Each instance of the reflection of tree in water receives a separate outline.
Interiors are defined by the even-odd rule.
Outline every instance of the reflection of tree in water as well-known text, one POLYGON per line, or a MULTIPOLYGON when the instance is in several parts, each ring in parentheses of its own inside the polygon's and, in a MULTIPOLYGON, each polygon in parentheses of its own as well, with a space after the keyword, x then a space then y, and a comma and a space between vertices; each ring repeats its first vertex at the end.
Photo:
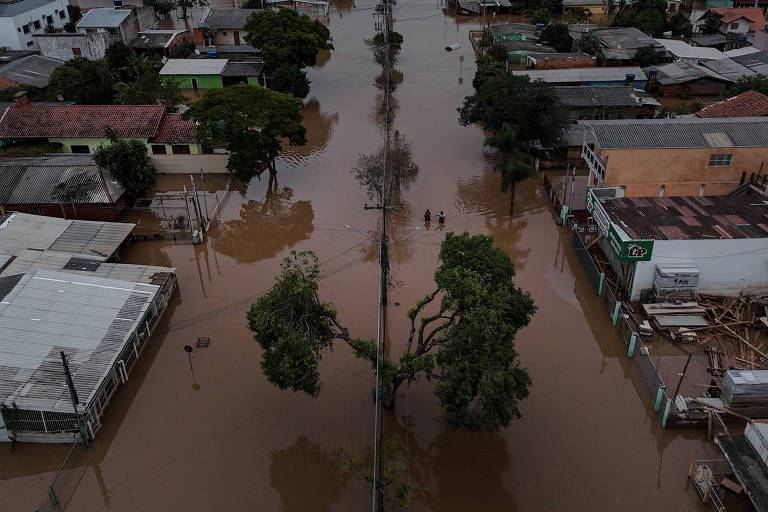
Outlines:
MULTIPOLYGON (((388 231, 390 243, 388 252, 390 263, 399 264, 407 263, 413 256, 415 249, 415 244, 404 234, 419 224, 413 220, 413 211, 408 203, 403 203, 403 209, 391 210, 388 219, 388 231)), ((379 256, 380 244, 379 237, 377 235, 368 242, 360 247, 363 258, 366 262, 378 261, 379 256)), ((379 233, 381 228, 379 219, 376 228, 375 233, 379 233)), ((393 280, 397 281, 397 276, 393 275, 393 280)))
POLYGON ((339 118, 338 113, 328 114, 321 112, 319 101, 313 98, 306 103, 300 111, 304 118, 302 124, 306 129, 307 144, 303 146, 285 146, 282 154, 280 160, 286 161, 290 163, 299 163, 304 159, 315 153, 324 151, 333 136, 334 130, 339 118))
MULTIPOLYGON (((527 219, 522 215, 513 218, 509 214, 509 202, 507 194, 500 192, 501 176, 495 173, 487 172, 480 175, 464 178, 458 178, 457 183, 457 205, 462 212, 476 213, 483 216, 486 228, 490 234, 494 235, 495 244, 510 254, 518 271, 523 267, 530 250, 522 250, 517 247, 524 229, 527 224, 527 219)), ((522 196, 519 205, 522 212, 530 209, 529 203, 522 196)))
MULTIPOLYGON (((370 119, 378 125, 383 126, 386 119, 386 109, 384 89, 385 83, 384 71, 380 75, 375 78, 375 86, 380 90, 376 97, 375 107, 370 119)), ((392 68, 390 78, 391 92, 395 91, 396 87, 404 81, 404 73, 392 68)), ((396 97, 390 94, 389 109, 389 119, 390 123, 393 121, 399 108, 399 102, 396 97)))
POLYGON ((216 251, 230 256, 241 262, 253 262, 274 257, 286 248, 291 247, 300 241, 308 239, 313 229, 314 212, 310 201, 292 201, 293 190, 284 186, 280 191, 267 190, 264 201, 250 200, 241 207, 239 219, 217 224, 213 232, 216 242, 216 251))
POLYGON ((331 50, 320 49, 316 55, 316 60, 314 68, 318 69, 323 67, 330 61, 332 54, 331 50))
POLYGON ((270 478, 271 486, 278 491, 282 500, 282 512, 302 512, 310 510, 320 512, 329 511, 340 495, 350 475, 342 471, 336 457, 330 456, 319 447, 304 437, 299 437, 295 443, 284 450, 271 452, 270 478))

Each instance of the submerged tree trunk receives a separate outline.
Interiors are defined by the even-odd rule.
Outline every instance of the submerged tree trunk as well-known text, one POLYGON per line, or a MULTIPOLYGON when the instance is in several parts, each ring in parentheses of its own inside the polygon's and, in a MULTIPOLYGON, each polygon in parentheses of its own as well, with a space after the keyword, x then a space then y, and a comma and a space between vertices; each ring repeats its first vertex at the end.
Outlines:
POLYGON ((510 185, 510 215, 514 215, 514 204, 516 188, 516 182, 512 181, 510 185))
POLYGON ((277 172, 276 167, 275 161, 274 159, 267 163, 267 167, 269 172, 269 178, 268 189, 277 192, 278 190, 277 172))

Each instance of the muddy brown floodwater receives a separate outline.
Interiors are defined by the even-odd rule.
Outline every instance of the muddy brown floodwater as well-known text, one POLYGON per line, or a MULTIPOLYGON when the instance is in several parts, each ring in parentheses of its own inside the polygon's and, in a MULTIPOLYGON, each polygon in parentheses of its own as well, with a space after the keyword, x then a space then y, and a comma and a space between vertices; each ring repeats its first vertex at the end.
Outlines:
MULTIPOLYGON (((358 511, 370 507, 370 487, 356 472, 344 473, 341 461, 371 448, 373 372, 341 346, 320 364, 324 386, 318 398, 279 390, 267 383, 259 368, 260 350, 247 331, 244 315, 248 305, 271 285, 282 258, 292 249, 316 251, 327 276, 321 287, 322 299, 335 303, 354 336, 376 335, 377 262, 375 245, 365 234, 377 226, 377 214, 361 208, 368 199, 349 174, 359 154, 375 149, 381 143, 380 92, 374 85, 380 72, 361 40, 373 35, 373 0, 336 3, 328 20, 336 49, 309 72, 313 89, 306 110, 310 144, 289 150, 279 164, 278 192, 267 194, 265 179, 233 191, 214 230, 201 247, 149 241, 129 246, 126 261, 177 267, 180 290, 126 385, 119 390, 107 412, 102 430, 80 463, 69 511, 211 510, 358 511), (211 345, 192 354, 197 386, 193 382, 183 348, 201 336, 211 337, 211 345)), ((420 172, 403 199, 407 208, 393 217, 393 238, 421 224, 420 211, 447 212, 447 230, 490 233, 517 263, 519 284, 531 292, 540 310, 518 339, 521 360, 534 379, 530 397, 522 403, 523 418, 499 433, 453 433, 442 420, 429 382, 417 382, 401 392, 394 410, 385 414, 384 436, 401 438, 412 465, 404 478, 425 490, 413 495, 406 508, 415 511, 515 510, 526 511, 580 510, 585 511, 706 510, 685 480, 690 459, 716 456, 703 431, 664 431, 649 406, 650 397, 571 250, 569 234, 556 226, 543 192, 533 180, 519 185, 514 218, 507 215, 508 195, 500 192, 500 179, 490 171, 481 129, 458 126, 456 107, 470 93, 474 64, 467 31, 481 27, 481 18, 452 20, 436 2, 402 0, 395 8, 396 28, 406 40, 397 67, 403 78, 394 94, 394 128, 411 143, 420 172), (450 53, 442 48, 456 41, 463 46, 450 53)), ((392 249, 392 286, 388 319, 390 353, 400 353, 407 327, 406 308, 433 287, 432 276, 443 231, 423 229, 406 234, 392 249)), ((67 447, 0 444, 0 510, 29 512, 37 506, 67 447)))

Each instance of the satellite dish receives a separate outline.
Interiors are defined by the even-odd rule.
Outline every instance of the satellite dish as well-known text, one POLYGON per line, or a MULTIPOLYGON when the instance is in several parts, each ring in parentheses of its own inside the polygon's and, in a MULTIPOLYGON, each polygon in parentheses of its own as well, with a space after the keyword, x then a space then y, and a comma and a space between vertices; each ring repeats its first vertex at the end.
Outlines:
POLYGON ((199 49, 195 49, 194 52, 194 54, 198 56, 200 55, 200 51, 199 49))
POLYGON ((56 97, 58 101, 64 101, 64 97, 61 95, 57 95, 56 97))

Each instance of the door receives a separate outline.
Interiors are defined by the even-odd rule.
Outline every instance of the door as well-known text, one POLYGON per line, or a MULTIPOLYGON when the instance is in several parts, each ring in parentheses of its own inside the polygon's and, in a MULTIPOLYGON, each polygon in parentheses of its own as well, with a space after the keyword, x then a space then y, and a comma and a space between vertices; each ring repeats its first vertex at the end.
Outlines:
POLYGON ((233 34, 234 40, 234 44, 236 45, 240 45, 240 38, 239 33, 238 31, 234 31, 233 34))
POLYGON ((195 91, 198 91, 198 82, 197 78, 191 78, 192 89, 195 91))

